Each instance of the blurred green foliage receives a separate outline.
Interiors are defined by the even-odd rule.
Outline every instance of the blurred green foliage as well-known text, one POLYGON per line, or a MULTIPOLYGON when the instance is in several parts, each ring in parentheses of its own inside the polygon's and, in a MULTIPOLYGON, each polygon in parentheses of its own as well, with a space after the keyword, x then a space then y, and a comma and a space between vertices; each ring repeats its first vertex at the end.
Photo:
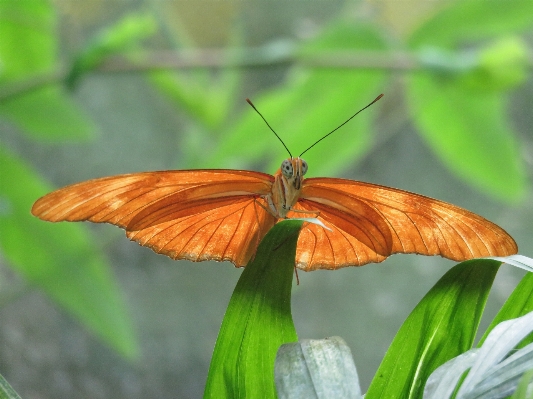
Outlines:
MULTIPOLYGON (((183 15, 179 29, 171 30, 168 20, 176 16, 151 8, 113 20, 73 55, 60 57, 62 44, 53 2, 44 0, 0 1, 0 119, 17 127, 20 134, 38 143, 87 140, 96 129, 97 121, 92 121, 73 99, 70 90, 90 75, 112 66, 114 73, 131 71, 137 64, 149 83, 191 122, 183 141, 186 167, 248 167, 267 164, 273 171, 287 155, 256 114, 241 106, 240 92, 245 83, 245 68, 238 68, 242 64, 284 65, 287 69, 283 83, 257 92, 252 100, 296 155, 384 91, 391 87, 407 100, 405 120, 410 121, 441 162, 468 184, 501 201, 516 202, 523 198, 528 186, 520 141, 513 129, 507 107, 508 93, 523 84, 529 64, 529 49, 519 35, 533 27, 533 3, 529 0, 502 1, 492 0, 456 0, 431 11, 412 28, 395 37, 378 19, 352 19, 348 13, 331 20, 327 27, 305 40, 274 43, 259 50, 247 48, 242 25, 229 35, 232 48, 216 58, 211 71, 203 56, 195 53, 195 37, 183 15), (179 51, 189 68, 174 68, 164 64, 148 49, 161 41, 171 43, 172 51, 179 51), (407 66, 388 62, 400 51, 409 61, 407 66), (339 66, 334 57, 349 56, 345 64, 339 66), (351 55, 363 63, 350 64, 351 55)), ((28 160, 21 159, 0 137, 0 250, 11 267, 45 292, 121 353, 132 356, 138 351, 126 310, 105 261, 93 252, 94 246, 81 226, 59 225, 50 226, 33 219, 29 212, 32 202, 50 190, 28 160)), ((361 160, 379 142, 378 131, 372 121, 378 111, 362 113, 349 127, 332 135, 321 145, 331 149, 331 157, 314 148, 304 155, 314 175, 335 175, 361 160)))
POLYGON ((0 72, 0 115, 20 127, 21 132, 41 141, 86 139, 94 129, 94 125, 75 104, 70 100, 62 82, 55 79, 60 67, 58 57, 58 38, 55 25, 56 19, 53 7, 47 1, 9 2, 0 3, 0 58, 2 65, 0 72))

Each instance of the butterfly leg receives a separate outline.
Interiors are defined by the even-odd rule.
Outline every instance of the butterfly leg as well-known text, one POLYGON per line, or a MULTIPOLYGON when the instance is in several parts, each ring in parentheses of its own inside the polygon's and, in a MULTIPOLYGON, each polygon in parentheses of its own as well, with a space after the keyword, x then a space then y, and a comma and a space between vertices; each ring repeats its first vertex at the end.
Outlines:
POLYGON ((275 208, 273 204, 272 200, 270 196, 264 196, 260 198, 262 198, 266 201, 269 206, 268 208, 260 202, 255 199, 255 203, 259 205, 261 207, 266 211, 271 214, 277 218, 279 217, 275 211, 275 208))

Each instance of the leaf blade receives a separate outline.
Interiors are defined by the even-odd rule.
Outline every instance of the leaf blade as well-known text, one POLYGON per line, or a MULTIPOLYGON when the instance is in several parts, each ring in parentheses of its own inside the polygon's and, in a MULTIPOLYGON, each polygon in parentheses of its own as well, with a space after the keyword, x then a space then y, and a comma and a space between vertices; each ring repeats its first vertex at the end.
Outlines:
POLYGON ((505 115, 503 102, 498 93, 468 90, 455 81, 427 73, 411 77, 408 88, 409 103, 410 111, 420 133, 427 143, 452 172, 484 192, 504 201, 516 201, 524 196, 527 185, 526 173, 519 151, 519 145, 505 115))
POLYGON ((262 397, 275 397, 274 374, 274 362, 277 350, 282 343, 297 341, 297 337, 291 314, 290 301, 292 278, 298 233, 304 221, 288 220, 276 224, 267 234, 260 244, 255 258, 245 268, 236 286, 225 315, 214 350, 203 398, 231 398, 252 397, 260 392, 262 397))
POLYGON ((448 360, 471 348, 486 300, 500 263, 492 260, 477 259, 458 264, 444 275, 426 295, 408 317, 398 332, 384 358, 370 386, 365 398, 370 399, 395 397, 418 398, 422 396, 424 385, 431 372, 448 360))

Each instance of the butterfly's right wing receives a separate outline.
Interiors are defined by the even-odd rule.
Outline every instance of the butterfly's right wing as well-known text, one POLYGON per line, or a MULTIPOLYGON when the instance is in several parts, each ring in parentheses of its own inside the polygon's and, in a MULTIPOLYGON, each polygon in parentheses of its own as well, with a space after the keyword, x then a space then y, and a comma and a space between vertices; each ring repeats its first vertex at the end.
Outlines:
POLYGON ((167 171, 132 174, 101 178, 75 184, 55 191, 39 199, 32 208, 32 213, 41 219, 54 222, 61 221, 87 221, 112 223, 127 230, 128 237, 158 252, 176 259, 203 260, 230 260, 237 266, 244 266, 254 253, 261 239, 276 220, 266 209, 267 205, 262 197, 271 191, 273 177, 264 173, 233 170, 193 170, 189 171, 167 171))
POLYGON ((220 261, 229 260, 239 267, 245 266, 255 253, 261 240, 275 223, 277 219, 266 210, 267 204, 263 198, 257 198, 246 196, 231 196, 223 199, 203 201, 188 204, 195 212, 183 217, 183 212, 176 209, 175 219, 166 215, 161 223, 156 222, 138 227, 128 227, 126 234, 131 239, 136 241, 141 245, 149 247, 156 252, 166 255, 174 259, 185 259, 193 261, 213 260, 220 261))

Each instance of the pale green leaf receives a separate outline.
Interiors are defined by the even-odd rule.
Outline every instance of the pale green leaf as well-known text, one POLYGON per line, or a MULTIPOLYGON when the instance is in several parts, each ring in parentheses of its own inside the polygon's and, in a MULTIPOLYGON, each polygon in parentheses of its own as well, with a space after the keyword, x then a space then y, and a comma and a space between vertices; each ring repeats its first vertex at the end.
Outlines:
POLYGON ((55 35, 55 14, 52 4, 46 0, 27 0, 25 1, 0 1, 0 57, 3 65, 1 78, 0 82, 20 78, 32 74, 49 71, 55 65, 57 46, 55 35))
POLYGON ((431 45, 449 47, 453 47, 460 42, 470 41, 523 31, 533 26, 533 2, 526 0, 503 1, 499 0, 456 0, 426 21, 416 30, 412 34, 409 40, 411 46, 416 47, 423 45, 431 45))
POLYGON ((279 399, 293 399, 297 398, 318 399, 334 398, 339 399, 362 399, 357 372, 350 349, 341 337, 330 337, 319 340, 302 340, 296 343, 283 344, 278 351, 276 358, 275 371, 276 387, 279 399))
POLYGON ((49 85, 9 98, 0 103, 0 117, 4 117, 21 128, 23 132, 36 139, 43 141, 85 140, 91 137, 96 128, 92 122, 59 85, 49 85))
POLYGON ((524 196, 527 185, 525 167, 520 155, 519 144, 506 116, 505 102, 499 93, 469 90, 453 79, 435 74, 419 73, 410 78, 408 84, 408 97, 411 115, 421 134, 435 153, 448 168, 471 185, 501 200, 516 201, 524 196))
POLYGON ((10 266, 31 283, 45 291, 51 298, 66 309, 97 335, 116 350, 126 356, 131 357, 137 355, 138 347, 129 318, 118 287, 107 264, 91 245, 89 238, 82 226, 69 223, 54 224, 42 221, 32 216, 30 210, 33 202, 40 196, 50 191, 28 167, 25 163, 4 149, 0 148, 0 166, 2 178, 0 182, 0 250, 10 266))

